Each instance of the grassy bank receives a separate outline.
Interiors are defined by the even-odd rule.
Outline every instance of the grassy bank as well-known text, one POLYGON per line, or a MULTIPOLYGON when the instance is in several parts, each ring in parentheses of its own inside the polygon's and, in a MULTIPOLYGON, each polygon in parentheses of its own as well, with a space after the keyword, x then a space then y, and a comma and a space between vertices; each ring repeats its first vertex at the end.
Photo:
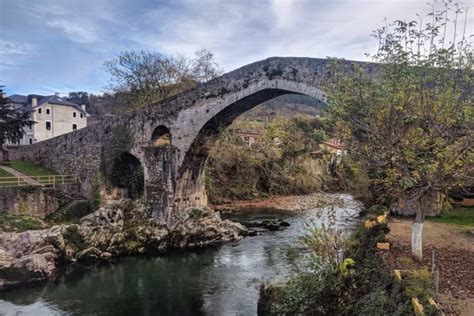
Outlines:
POLYGON ((17 160, 13 160, 8 163, 8 166, 28 176, 39 176, 56 175, 57 173, 41 166, 30 162, 17 160))
POLYGON ((474 227, 474 207, 454 207, 453 209, 434 217, 427 218, 427 220, 440 223, 459 225, 460 226, 474 227))

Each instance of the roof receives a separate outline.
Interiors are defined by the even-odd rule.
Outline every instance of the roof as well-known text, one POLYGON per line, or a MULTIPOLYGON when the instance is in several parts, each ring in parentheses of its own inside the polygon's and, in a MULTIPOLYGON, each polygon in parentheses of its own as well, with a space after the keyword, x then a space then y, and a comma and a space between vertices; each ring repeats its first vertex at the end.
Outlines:
POLYGON ((23 111, 32 111, 41 106, 45 104, 54 104, 73 107, 79 111, 87 115, 87 114, 78 104, 71 102, 64 98, 54 95, 47 96, 35 95, 31 94, 27 96, 23 95, 16 94, 9 96, 10 103, 19 104, 23 105, 16 110, 23 111), (32 99, 36 97, 37 99, 37 104, 34 108, 32 105, 32 99))
POLYGON ((337 139, 333 138, 328 141, 324 141, 320 143, 323 144, 324 144, 333 148, 338 149, 342 149, 343 147, 343 146, 339 139, 337 139))

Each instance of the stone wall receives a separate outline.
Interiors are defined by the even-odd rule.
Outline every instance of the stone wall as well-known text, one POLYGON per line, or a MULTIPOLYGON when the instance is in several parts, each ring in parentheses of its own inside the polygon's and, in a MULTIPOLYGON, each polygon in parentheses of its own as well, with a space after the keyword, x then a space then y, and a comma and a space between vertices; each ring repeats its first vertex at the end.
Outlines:
POLYGON ((61 174, 70 175, 76 175, 80 183, 80 194, 87 198, 90 193, 92 180, 95 175, 99 174, 100 170, 102 143, 103 132, 101 123, 77 131, 72 133, 65 134, 45 141, 39 142, 29 146, 23 146, 10 150, 9 158, 13 160, 17 159, 22 160, 31 161, 42 165, 61 174))
POLYGON ((71 199, 61 192, 60 188, 56 189, 49 189, 38 187, 29 186, 27 187, 22 187, 0 188, 0 214, 5 213, 9 214, 24 215, 36 217, 43 219, 48 215, 54 212, 71 201, 71 199))

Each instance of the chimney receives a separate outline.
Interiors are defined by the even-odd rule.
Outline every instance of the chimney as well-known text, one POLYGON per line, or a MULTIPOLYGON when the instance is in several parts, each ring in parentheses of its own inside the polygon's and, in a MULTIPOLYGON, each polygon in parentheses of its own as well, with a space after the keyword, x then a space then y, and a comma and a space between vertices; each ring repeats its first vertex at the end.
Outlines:
POLYGON ((56 97, 60 97, 60 93, 58 92, 56 92, 55 95, 56 97))
POLYGON ((86 106, 87 105, 83 104, 82 103, 81 108, 85 113, 86 111, 86 106))
POLYGON ((31 100, 32 106, 33 107, 37 106, 37 98, 35 95, 34 98, 33 96, 31 100))

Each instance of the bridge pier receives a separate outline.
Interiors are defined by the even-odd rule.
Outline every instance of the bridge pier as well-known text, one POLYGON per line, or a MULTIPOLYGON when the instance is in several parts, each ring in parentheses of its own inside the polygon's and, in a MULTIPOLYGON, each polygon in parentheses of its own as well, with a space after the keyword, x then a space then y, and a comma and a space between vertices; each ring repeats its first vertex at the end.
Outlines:
POLYGON ((145 149, 145 194, 145 198, 155 219, 162 224, 166 224, 170 223, 173 211, 175 190, 176 148, 170 146, 160 147, 154 147, 150 146, 145 149))

